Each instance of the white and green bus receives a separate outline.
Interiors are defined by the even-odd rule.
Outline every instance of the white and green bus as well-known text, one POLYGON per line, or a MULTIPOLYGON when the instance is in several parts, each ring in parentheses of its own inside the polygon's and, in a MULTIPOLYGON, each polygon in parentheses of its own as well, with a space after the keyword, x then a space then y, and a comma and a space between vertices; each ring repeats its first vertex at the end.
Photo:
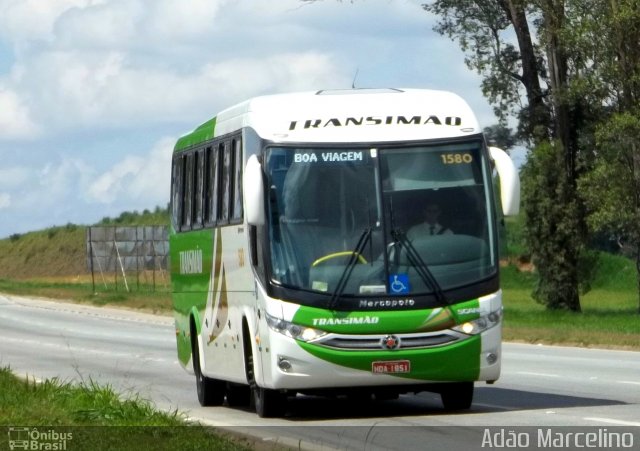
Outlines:
POLYGON ((464 100, 452 93, 432 90, 359 89, 274 95, 254 98, 225 110, 176 142, 172 166, 170 256, 178 354, 180 363, 195 374, 198 397, 201 405, 239 405, 252 403, 260 417, 285 415, 288 398, 299 394, 350 395, 362 399, 394 399, 400 394, 427 391, 440 393, 445 409, 467 409, 472 402, 475 381, 495 382, 500 375, 502 302, 499 281, 498 226, 502 214, 516 214, 519 207, 519 177, 510 157, 498 148, 488 147, 474 114, 464 100), (409 233, 423 221, 426 206, 439 207, 442 233, 409 233), (500 175, 500 197, 494 197, 494 174, 500 175))

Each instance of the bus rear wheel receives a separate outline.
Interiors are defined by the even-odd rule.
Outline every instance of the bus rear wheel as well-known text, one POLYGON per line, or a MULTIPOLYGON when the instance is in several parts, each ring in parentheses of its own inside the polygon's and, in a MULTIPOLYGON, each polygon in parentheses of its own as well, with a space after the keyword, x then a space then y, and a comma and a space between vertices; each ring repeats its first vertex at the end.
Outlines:
POLYGON ((200 352, 197 337, 197 333, 193 323, 192 325, 191 332, 192 351, 193 367, 196 379, 197 396, 201 406, 219 406, 223 404, 225 393, 225 382, 207 377, 202 374, 200 363, 200 352))
POLYGON ((445 384, 440 393, 444 408, 451 411, 460 410, 465 410, 470 408, 473 400, 474 386, 474 382, 460 382, 456 383, 445 384))

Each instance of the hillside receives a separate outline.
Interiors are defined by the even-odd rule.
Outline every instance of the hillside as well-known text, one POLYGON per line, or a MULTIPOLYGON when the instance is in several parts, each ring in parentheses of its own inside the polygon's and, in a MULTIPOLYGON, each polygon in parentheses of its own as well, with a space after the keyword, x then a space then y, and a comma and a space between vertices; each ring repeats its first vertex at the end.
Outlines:
MULTIPOLYGON (((68 224, 64 226, 53 227, 40 231, 36 231, 23 234, 15 234, 8 238, 0 240, 0 279, 12 279, 19 280, 35 278, 79 278, 88 273, 86 261, 86 227, 73 224, 68 224)), ((168 210, 157 208, 153 213, 146 209, 143 213, 133 212, 125 212, 116 218, 103 218, 97 225, 129 226, 136 225, 155 225, 168 223, 168 210)))
POLYGON ((32 232, 22 235, 13 235, 8 239, 0 240, 0 278, 9 279, 20 279, 48 277, 75 277, 87 273, 85 251, 85 227, 70 224, 62 227, 55 227, 42 231, 32 232))

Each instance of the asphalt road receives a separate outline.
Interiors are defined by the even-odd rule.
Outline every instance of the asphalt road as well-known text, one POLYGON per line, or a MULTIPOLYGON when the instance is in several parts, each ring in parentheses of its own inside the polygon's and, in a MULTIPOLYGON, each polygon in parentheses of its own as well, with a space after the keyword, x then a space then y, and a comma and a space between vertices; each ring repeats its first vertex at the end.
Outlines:
POLYGON ((116 309, 93 307, 17 297, 0 294, 0 366, 10 366, 16 374, 41 379, 55 377, 65 380, 89 380, 109 384, 123 394, 134 393, 151 400, 160 408, 181 411, 205 424, 248 433, 261 439, 307 449, 424 449, 427 442, 435 449, 483 449, 482 441, 503 433, 528 431, 527 426, 536 434, 540 428, 552 427, 557 430, 615 431, 619 427, 630 428, 636 436, 634 446, 640 446, 640 352, 619 351, 505 343, 503 347, 503 373, 496 385, 477 384, 473 406, 469 412, 451 414, 444 411, 438 394, 402 395, 398 400, 357 404, 345 399, 328 399, 299 396, 291 400, 286 418, 262 420, 249 410, 227 407, 201 408, 197 402, 194 377, 186 373, 177 362, 172 318, 116 309))

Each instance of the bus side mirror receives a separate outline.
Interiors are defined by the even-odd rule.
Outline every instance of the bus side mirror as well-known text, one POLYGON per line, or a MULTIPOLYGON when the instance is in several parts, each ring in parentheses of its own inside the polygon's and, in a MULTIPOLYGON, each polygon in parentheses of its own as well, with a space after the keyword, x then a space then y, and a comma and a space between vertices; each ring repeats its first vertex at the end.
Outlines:
POLYGON ((243 177, 244 206, 248 224, 255 226, 263 225, 265 223, 264 200, 264 188, 262 167, 256 155, 252 155, 248 159, 243 177))
POLYGON ((489 147, 489 151, 490 155, 493 160, 500 179, 500 194, 503 212, 505 216, 514 216, 519 213, 520 195, 520 181, 518 171, 509 155, 501 149, 496 147, 489 147))

